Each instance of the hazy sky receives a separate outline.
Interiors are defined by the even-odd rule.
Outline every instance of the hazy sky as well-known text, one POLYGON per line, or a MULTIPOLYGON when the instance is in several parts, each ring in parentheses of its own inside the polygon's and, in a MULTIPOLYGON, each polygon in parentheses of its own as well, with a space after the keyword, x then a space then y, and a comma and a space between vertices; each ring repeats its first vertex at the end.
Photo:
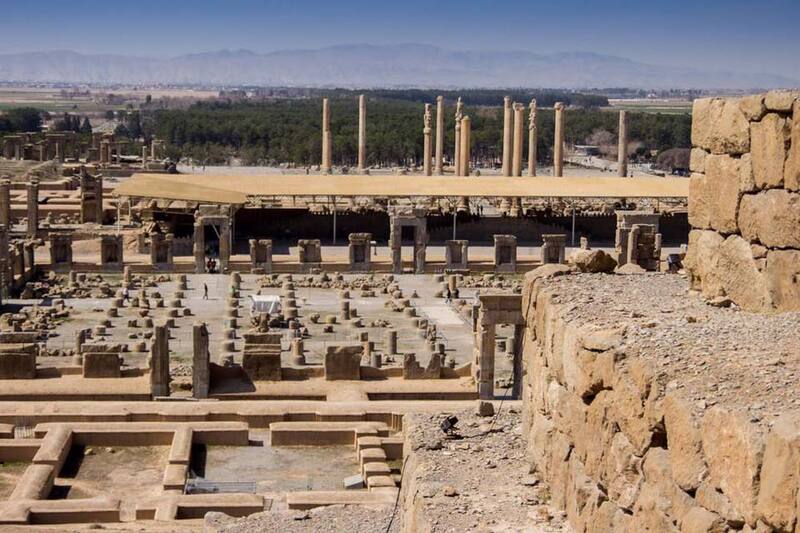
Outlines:
POLYGON ((535 52, 588 51, 617 55, 655 64, 775 73, 800 79, 800 0, 596 0, 390 0, 261 0, 1 0, 0 5, 0 53, 65 49, 86 53, 117 53, 130 55, 173 56, 192 52, 244 48, 259 52, 290 48, 315 48, 338 44, 367 43, 371 44, 426 43, 454 50, 525 50, 535 52))

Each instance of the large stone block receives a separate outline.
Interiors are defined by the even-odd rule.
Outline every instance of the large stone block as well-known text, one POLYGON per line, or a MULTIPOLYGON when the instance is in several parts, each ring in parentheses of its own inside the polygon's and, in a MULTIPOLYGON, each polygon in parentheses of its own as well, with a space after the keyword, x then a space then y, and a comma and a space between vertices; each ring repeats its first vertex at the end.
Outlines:
POLYGON ((773 307, 778 311, 800 311, 800 250, 770 250, 767 255, 766 267, 764 273, 773 307))
POLYGON ((359 346, 329 346, 326 351, 324 363, 325 375, 326 380, 360 380, 360 364, 364 347, 359 346))
POLYGON ((705 98, 694 100, 692 116, 692 130, 691 134, 693 146, 702 148, 715 154, 730 154, 735 155, 750 152, 750 142, 747 119, 736 99, 705 98))
POLYGON ((782 186, 784 181, 783 175, 786 158, 786 148, 785 144, 790 134, 786 119, 775 113, 769 113, 759 122, 750 123, 751 150, 753 165, 753 170, 756 186, 760 188, 772 188, 782 186))
POLYGON ((706 174, 694 172, 690 176, 689 185, 688 210, 688 220, 691 227, 699 229, 710 229, 710 208, 706 174))
POLYGON ((690 168, 691 172, 695 172, 702 173, 705 171, 705 159, 708 154, 706 151, 701 148, 692 148, 690 154, 690 168))
POLYGON ((706 175, 704 191, 706 197, 705 201, 708 209, 709 226, 718 231, 727 234, 738 232, 737 216, 741 194, 742 182, 745 175, 749 172, 748 161, 726 155, 710 155, 706 160, 706 175))
POLYGON ((759 476, 764 450, 763 437, 745 415, 714 406, 706 413, 701 424, 702 445, 709 473, 709 482, 728 497, 735 509, 740 512, 748 524, 754 525, 757 519, 756 508, 756 499, 759 488, 759 476))
POLYGON ((779 531, 795 531, 798 523, 798 494, 800 490, 800 414, 792 413, 781 416, 773 426, 766 440, 763 462, 760 474, 760 488, 757 501, 758 511, 762 520, 779 531))
POLYGON ((795 191, 800 190, 800 99, 794 103, 793 110, 793 117, 791 123, 790 143, 789 153, 784 170, 784 184, 785 188, 795 191))
POLYGON ((749 241, 757 241, 770 248, 800 248, 800 194, 791 192, 781 189, 772 189, 756 194, 747 194, 742 197, 739 210, 738 223, 742 236, 749 241))
POLYGON ((86 378, 119 378, 121 375, 121 361, 118 353, 98 352, 88 351, 83 353, 83 376, 86 378))
POLYGON ((252 381, 277 381, 281 380, 281 356, 279 348, 278 350, 262 351, 244 351, 242 358, 242 366, 245 372, 252 381))
POLYGON ((765 98, 765 94, 757 94, 755 95, 750 95, 742 97, 739 101, 740 108, 749 121, 756 121, 760 120, 766 112, 765 98))
POLYGON ((689 403, 672 392, 666 396, 664 403, 664 421, 667 435, 670 464, 674 479, 677 485, 686 491, 693 490, 697 488, 706 475, 707 470, 702 454, 701 437, 698 424, 693 415, 689 403))
POLYGON ((791 111, 793 104, 800 94, 796 91, 779 90, 775 90, 767 93, 764 100, 766 108, 771 111, 786 112, 791 111))
POLYGON ((36 357, 35 353, 0 353, 0 379, 34 379, 36 376, 36 357))

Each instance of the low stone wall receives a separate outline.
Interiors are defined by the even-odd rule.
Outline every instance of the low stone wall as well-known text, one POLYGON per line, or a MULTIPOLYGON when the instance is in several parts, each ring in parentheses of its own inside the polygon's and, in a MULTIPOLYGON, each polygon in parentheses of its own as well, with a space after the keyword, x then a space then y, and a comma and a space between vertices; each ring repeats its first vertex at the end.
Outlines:
POLYGON ((800 310, 800 101, 798 92, 772 92, 741 98, 696 99, 693 109, 689 222, 692 228, 686 262, 694 287, 708 297, 728 297, 744 309, 756 311, 780 310, 800 310))
POLYGON ((786 341, 772 331, 787 331, 787 338, 800 319, 797 315, 772 318, 707 306, 697 298, 686 297, 686 285, 680 277, 661 274, 637 276, 567 275, 562 265, 547 265, 527 274, 522 306, 527 323, 523 356, 525 372, 523 432, 529 437, 529 455, 534 469, 550 487, 553 505, 566 511, 569 522, 576 531, 797 531, 800 506, 798 497, 800 464, 800 413, 791 397, 796 398, 795 378, 784 381, 782 376, 796 376, 795 346, 785 358, 757 350, 764 340, 756 337, 762 328, 780 344, 786 341), (729 341, 737 346, 730 353, 719 348, 729 341), (652 294, 665 294, 656 304, 652 294))

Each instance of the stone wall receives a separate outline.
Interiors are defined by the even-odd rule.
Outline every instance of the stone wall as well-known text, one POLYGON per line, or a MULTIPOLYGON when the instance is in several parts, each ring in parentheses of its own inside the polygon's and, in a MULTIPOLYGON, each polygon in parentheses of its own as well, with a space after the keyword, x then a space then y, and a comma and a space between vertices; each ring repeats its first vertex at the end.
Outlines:
MULTIPOLYGON (((670 346, 675 336, 648 322, 638 332, 610 322, 599 325, 595 315, 576 319, 574 294, 562 284, 572 278, 565 265, 546 265, 526 274, 522 307, 527 322, 523 355, 525 388, 523 431, 529 439, 528 449, 532 467, 550 487, 553 505, 565 511, 574 531, 797 531, 800 508, 798 477, 800 470, 800 416, 795 409, 768 407, 769 419, 714 395, 731 383, 721 384, 713 363, 698 365, 708 376, 668 370, 674 352, 661 360, 644 355, 639 335, 668 335, 670 346), (686 384, 692 378, 699 378, 700 392, 688 392, 686 384)), ((581 286, 586 278, 576 276, 571 286, 581 286)), ((770 362, 752 371, 762 376, 770 362)), ((745 357, 759 359, 747 345, 745 357)), ((589 288, 585 300, 589 301, 596 296, 589 288)), ((643 286, 652 278, 642 277, 643 286)))
POLYGON ((686 264, 692 280, 692 286, 708 297, 727 297, 744 309, 755 311, 777 311, 800 310, 800 98, 800 92, 772 92, 741 98, 696 99, 693 109, 689 221, 692 228, 686 264))

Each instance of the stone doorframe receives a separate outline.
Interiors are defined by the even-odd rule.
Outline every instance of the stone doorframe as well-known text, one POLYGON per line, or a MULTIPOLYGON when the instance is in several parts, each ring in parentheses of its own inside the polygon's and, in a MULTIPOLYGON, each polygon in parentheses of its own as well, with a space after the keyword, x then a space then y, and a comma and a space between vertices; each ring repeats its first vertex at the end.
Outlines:
POLYGON ((225 272, 229 268, 232 240, 232 210, 230 205, 200 205, 195 215, 194 232, 194 247, 195 273, 205 273, 205 225, 212 225, 218 233, 219 241, 219 272, 225 272))
POLYGON ((426 210, 413 208, 410 212, 397 211, 390 216, 390 234, 389 243, 392 255, 392 269, 394 274, 402 274, 403 270, 402 255, 402 227, 414 227, 413 261, 415 274, 424 274, 426 261, 426 248, 428 241, 426 210))
POLYGON ((475 360, 472 368, 480 399, 490 400, 494 398, 495 351, 496 347, 495 338, 497 324, 514 324, 513 364, 513 387, 510 399, 517 399, 521 398, 523 337, 525 330, 525 323, 521 308, 522 304, 522 296, 517 294, 486 294, 477 296, 480 302, 475 329, 475 360))

